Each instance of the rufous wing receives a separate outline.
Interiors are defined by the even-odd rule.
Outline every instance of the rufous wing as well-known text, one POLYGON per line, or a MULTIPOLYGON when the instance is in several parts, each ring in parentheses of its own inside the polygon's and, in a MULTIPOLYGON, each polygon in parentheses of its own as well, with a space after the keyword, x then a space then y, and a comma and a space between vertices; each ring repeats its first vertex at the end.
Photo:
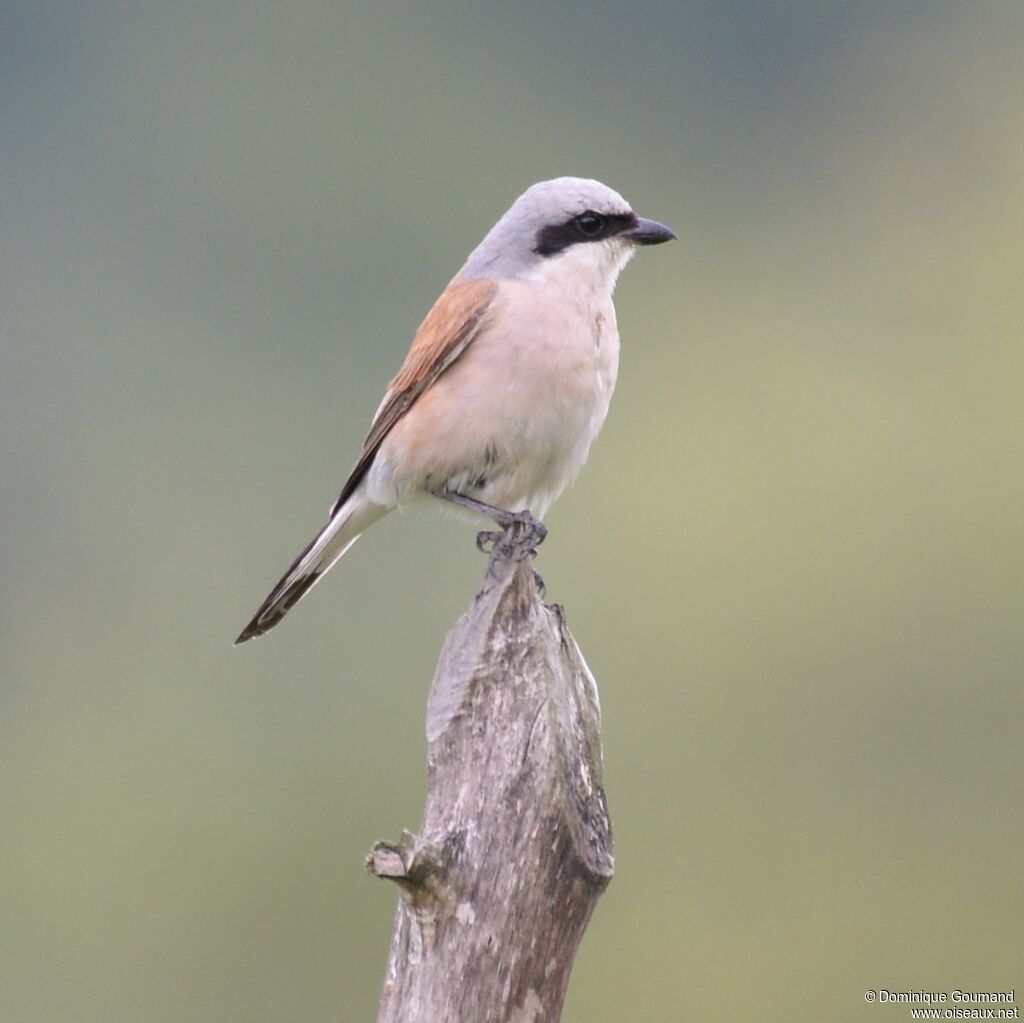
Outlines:
POLYGON ((331 512, 332 517, 344 505, 364 476, 387 435, 418 399, 464 352, 480 329, 496 291, 496 284, 489 280, 463 280, 455 279, 441 294, 418 329, 408 353, 400 369, 390 383, 365 440, 362 451, 331 512))

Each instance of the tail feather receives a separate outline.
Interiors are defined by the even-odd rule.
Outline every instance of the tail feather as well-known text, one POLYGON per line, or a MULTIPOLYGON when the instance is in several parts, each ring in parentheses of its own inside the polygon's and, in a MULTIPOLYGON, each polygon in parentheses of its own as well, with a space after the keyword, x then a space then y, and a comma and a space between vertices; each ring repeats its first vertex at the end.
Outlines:
POLYGON ((336 512, 321 531, 298 556, 267 597, 235 641, 237 645, 268 631, 280 622, 285 615, 349 549, 368 526, 385 512, 384 508, 359 504, 352 499, 336 512))

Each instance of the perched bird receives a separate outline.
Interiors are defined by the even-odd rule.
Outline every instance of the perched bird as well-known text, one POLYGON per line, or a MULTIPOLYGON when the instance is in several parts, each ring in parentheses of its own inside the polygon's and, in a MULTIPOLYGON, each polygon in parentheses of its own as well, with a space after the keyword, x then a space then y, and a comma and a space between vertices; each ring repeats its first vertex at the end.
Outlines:
POLYGON ((612 294, 619 274, 638 246, 658 244, 677 237, 668 226, 638 217, 620 194, 595 180, 562 177, 532 185, 493 226, 437 300, 419 328, 404 363, 388 387, 357 460, 323 528, 291 565, 236 640, 236 644, 270 630, 375 521, 421 494, 446 499, 508 527, 517 522, 541 527, 538 522, 579 472, 606 417, 617 374, 619 339, 612 294))

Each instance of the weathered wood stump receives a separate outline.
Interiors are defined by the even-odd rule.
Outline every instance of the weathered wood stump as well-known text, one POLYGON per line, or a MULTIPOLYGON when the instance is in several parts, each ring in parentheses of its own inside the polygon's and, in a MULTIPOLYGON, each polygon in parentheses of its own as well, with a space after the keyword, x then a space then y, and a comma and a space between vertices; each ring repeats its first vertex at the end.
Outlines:
POLYGON ((603 789, 599 699, 596 685, 559 607, 542 604, 528 550, 512 528, 494 548, 480 594, 446 639, 427 705, 428 794, 419 835, 406 832, 399 844, 377 843, 366 860, 371 874, 397 882, 401 891, 378 1023, 555 1023, 560 1017, 574 956, 594 906, 614 872, 610 827, 603 789))

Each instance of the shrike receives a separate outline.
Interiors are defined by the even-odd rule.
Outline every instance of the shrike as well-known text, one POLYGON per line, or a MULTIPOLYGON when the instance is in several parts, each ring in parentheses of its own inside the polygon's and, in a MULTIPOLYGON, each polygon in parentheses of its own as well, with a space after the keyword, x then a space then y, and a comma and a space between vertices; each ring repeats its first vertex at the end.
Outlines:
POLYGON ((445 499, 504 525, 539 520, 578 474, 605 419, 617 376, 619 340, 612 295, 619 273, 639 245, 655 245, 677 237, 668 226, 638 216, 617 192, 594 180, 564 177, 530 186, 491 229, 435 303, 418 330, 406 359, 387 389, 356 462, 322 530, 300 554, 235 641, 239 643, 272 629, 369 527, 388 512, 424 494, 445 499))

